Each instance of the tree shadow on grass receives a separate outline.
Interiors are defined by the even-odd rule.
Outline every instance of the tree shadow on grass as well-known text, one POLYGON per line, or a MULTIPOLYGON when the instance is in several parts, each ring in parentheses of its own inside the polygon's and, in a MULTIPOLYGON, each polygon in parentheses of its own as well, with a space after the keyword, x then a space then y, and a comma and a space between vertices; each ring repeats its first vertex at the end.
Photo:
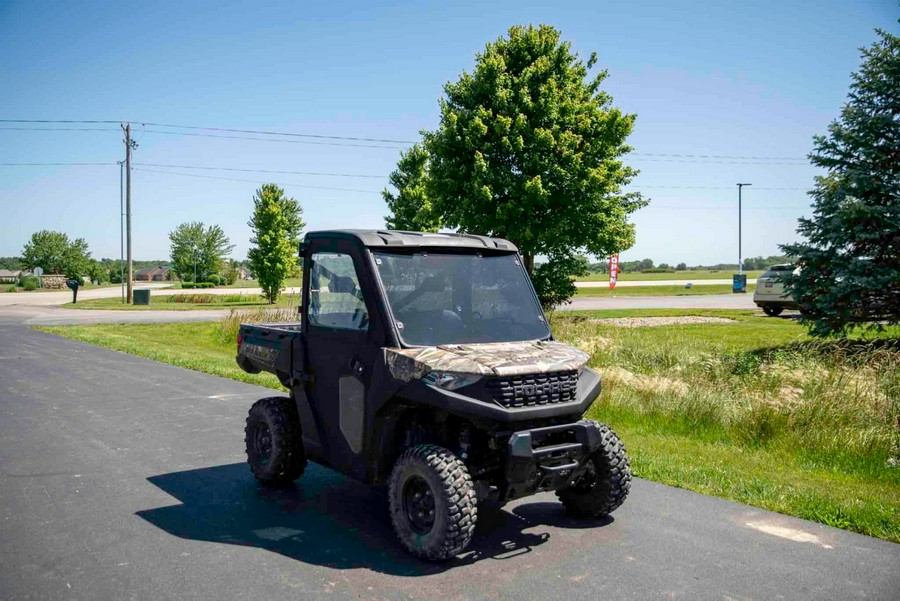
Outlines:
POLYGON ((807 356, 832 359, 841 362, 866 361, 878 355, 883 357, 888 354, 900 354, 900 338, 894 337, 879 337, 877 338, 832 338, 798 341, 754 350, 749 352, 761 361, 770 362, 786 355, 795 354, 801 354, 807 356))
POLYGON ((479 506, 478 526, 470 550, 447 563, 433 564, 418 561, 403 550, 392 531, 385 495, 376 489, 352 481, 330 470, 311 464, 296 485, 279 488, 267 488, 257 485, 244 462, 154 476, 147 478, 150 482, 179 500, 181 504, 141 511, 137 515, 165 531, 181 538, 262 548, 306 563, 341 569, 364 567, 391 575, 418 576, 433 574, 486 559, 502 560, 515 558, 548 541, 551 534, 524 532, 535 527, 582 528, 604 526, 612 522, 612 518, 589 521, 569 519, 559 503, 542 502, 518 505, 513 512, 490 506, 479 506))

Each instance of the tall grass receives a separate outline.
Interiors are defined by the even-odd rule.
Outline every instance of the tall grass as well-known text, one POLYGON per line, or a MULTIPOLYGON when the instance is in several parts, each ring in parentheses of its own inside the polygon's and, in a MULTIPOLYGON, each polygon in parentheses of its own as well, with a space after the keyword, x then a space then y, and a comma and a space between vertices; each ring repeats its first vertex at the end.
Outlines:
POLYGON ((605 388, 599 404, 637 416, 664 417, 687 431, 705 430, 707 435, 728 443, 752 448, 779 445, 837 457, 875 467, 900 456, 900 339, 801 341, 766 346, 750 340, 744 349, 725 348, 712 343, 702 345, 685 334, 692 328, 710 329, 735 327, 730 325, 674 326, 625 330, 599 325, 593 321, 556 315, 553 320, 555 335, 592 353, 590 363, 605 376, 605 388))
POLYGON ((241 324, 262 323, 299 322, 299 307, 294 303, 299 302, 299 295, 289 294, 287 298, 287 306, 269 307, 258 307, 247 309, 231 309, 228 314, 217 323, 213 334, 217 340, 230 344, 235 342, 241 324))
POLYGON ((250 303, 256 303, 265 299, 260 295, 254 294, 206 294, 198 293, 196 294, 177 294, 158 297, 164 299, 165 303, 209 304, 213 303, 217 304, 250 303))

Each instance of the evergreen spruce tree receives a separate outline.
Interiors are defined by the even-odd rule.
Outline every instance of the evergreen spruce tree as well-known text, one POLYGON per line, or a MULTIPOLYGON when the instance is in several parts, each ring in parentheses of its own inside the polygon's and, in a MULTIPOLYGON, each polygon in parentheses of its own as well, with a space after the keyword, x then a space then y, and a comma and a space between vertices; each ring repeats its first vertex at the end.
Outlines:
POLYGON ((814 201, 813 218, 800 218, 798 231, 806 241, 782 246, 785 253, 797 257, 799 272, 783 276, 787 289, 803 307, 804 319, 815 335, 843 334, 856 326, 879 327, 882 322, 900 323, 900 38, 878 29, 880 39, 868 48, 861 49, 862 63, 858 72, 853 74, 848 99, 839 118, 830 125, 826 136, 816 136, 811 162, 828 173, 816 178, 816 186, 810 193, 814 201))

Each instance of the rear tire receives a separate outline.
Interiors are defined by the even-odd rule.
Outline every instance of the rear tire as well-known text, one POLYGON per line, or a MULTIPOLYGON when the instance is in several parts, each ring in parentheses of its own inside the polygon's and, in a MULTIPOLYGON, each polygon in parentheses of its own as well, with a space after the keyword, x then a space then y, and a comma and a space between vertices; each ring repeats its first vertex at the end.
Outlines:
POLYGON ((259 400, 250 409, 245 428, 245 438, 246 452, 251 471, 258 481, 266 485, 284 485, 292 482, 301 476, 307 464, 302 442, 299 415, 294 401, 288 397, 272 397, 259 400))
POLYGON ((623 504, 629 492, 632 478, 629 461, 624 447, 617 435, 605 423, 599 425, 602 444, 593 451, 588 460, 587 469, 574 484, 557 492, 557 496, 571 515, 582 518, 598 518, 606 516, 623 504))
POLYGON ((404 548, 413 555, 426 561, 445 561, 462 552, 469 544, 473 535, 477 518, 476 490, 465 464, 449 450, 433 445, 418 445, 405 451, 397 461, 391 474, 388 493, 391 518, 395 532, 404 548))
POLYGON ((765 314, 771 317, 775 317, 779 315, 783 312, 783 307, 777 306, 768 305, 762 307, 765 314))

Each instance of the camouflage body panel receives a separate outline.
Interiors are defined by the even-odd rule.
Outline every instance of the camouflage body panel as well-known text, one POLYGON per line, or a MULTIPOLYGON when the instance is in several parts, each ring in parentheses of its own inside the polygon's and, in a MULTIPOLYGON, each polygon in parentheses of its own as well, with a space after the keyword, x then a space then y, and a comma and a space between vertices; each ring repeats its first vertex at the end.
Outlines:
POLYGON ((424 377, 428 372, 437 371, 481 375, 506 376, 574 370, 585 364, 590 357, 583 351, 556 341, 528 341, 520 342, 449 345, 410 349, 384 348, 386 362, 392 376, 403 381, 410 381, 424 377))

